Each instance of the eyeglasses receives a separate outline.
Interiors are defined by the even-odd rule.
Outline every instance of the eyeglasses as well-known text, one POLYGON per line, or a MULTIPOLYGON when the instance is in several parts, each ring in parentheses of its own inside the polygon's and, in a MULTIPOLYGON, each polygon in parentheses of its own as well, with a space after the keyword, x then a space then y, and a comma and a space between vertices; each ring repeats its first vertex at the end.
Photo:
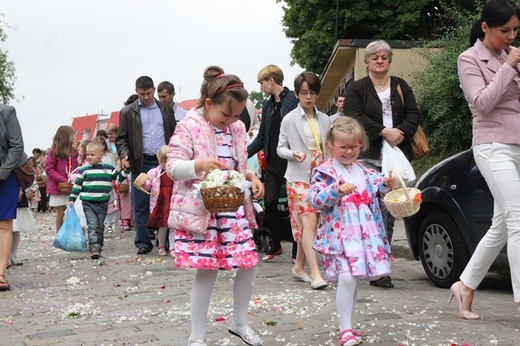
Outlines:
POLYGON ((334 144, 333 146, 338 150, 341 152, 345 152, 349 150, 350 149, 353 151, 355 151, 361 148, 362 144, 360 142, 359 144, 347 145, 339 145, 339 146, 334 144))
POLYGON ((312 91, 309 92, 305 91, 300 91, 299 94, 300 95, 304 97, 306 97, 310 95, 311 97, 315 97, 317 94, 316 92, 312 91))

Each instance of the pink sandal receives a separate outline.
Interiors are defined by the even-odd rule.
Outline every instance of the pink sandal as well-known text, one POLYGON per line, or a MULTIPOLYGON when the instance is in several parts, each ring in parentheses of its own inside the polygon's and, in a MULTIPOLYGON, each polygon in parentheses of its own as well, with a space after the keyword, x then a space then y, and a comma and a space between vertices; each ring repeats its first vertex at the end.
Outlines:
POLYGON ((169 252, 170 257, 175 258, 175 250, 173 249, 172 248, 169 252))
POLYGON ((164 246, 159 246, 158 249, 158 254, 161 256, 165 256, 167 255, 167 251, 166 251, 164 246))
POLYGON ((362 343, 361 333, 352 329, 344 329, 344 330, 340 332, 338 339, 340 343, 341 346, 351 346, 358 345, 362 343))

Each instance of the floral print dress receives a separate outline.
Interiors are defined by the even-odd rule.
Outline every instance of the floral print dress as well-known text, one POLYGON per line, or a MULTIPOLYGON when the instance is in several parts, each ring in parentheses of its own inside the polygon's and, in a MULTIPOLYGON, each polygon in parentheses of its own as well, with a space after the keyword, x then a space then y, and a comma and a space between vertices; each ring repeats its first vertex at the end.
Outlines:
MULTIPOLYGON (((362 169, 361 165, 353 164, 347 168, 335 160, 332 160, 332 169, 336 172, 338 181, 354 183, 357 187, 356 192, 340 197, 338 203, 329 202, 335 212, 322 212, 322 216, 329 220, 322 220, 317 237, 324 237, 320 231, 323 224, 334 225, 334 233, 339 232, 338 239, 338 252, 322 252, 323 267, 328 280, 332 282, 336 282, 339 274, 350 271, 354 277, 363 280, 373 280, 391 274, 390 247, 380 218, 374 216, 371 198, 377 198, 370 190, 367 183, 374 180, 367 179, 367 171, 362 169)), ((323 204, 318 196, 313 204, 323 204)), ((379 183, 383 181, 378 179, 379 183)))
MULTIPOLYGON (((175 230, 175 248, 176 254, 175 261, 176 267, 213 270, 231 270, 252 268, 258 264, 258 258, 251 228, 248 221, 244 215, 244 207, 240 206, 236 212, 213 213, 210 225, 205 234, 175 230)), ((232 156, 233 151, 231 135, 229 131, 214 129, 218 148, 218 159, 231 167, 236 167, 236 163, 232 156)))

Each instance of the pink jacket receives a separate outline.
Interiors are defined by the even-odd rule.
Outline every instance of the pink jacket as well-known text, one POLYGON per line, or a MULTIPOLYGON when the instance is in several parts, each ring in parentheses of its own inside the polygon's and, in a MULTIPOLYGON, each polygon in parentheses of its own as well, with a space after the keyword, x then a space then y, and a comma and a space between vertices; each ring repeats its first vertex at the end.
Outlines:
POLYGON ((143 185, 143 189, 152 193, 150 197, 150 212, 153 211, 157 203, 160 190, 160 181, 161 167, 160 165, 148 171, 147 174, 148 178, 143 185))
POLYGON ((58 188, 58 182, 68 182, 68 176, 78 165, 78 156, 77 154, 71 157, 70 156, 70 160, 66 160, 60 159, 55 157, 55 152, 53 148, 46 157, 45 168, 47 176, 46 189, 47 193, 51 195, 61 195, 61 194, 58 188))
MULTIPOLYGON (((508 64, 500 62, 497 57, 484 46, 481 41, 477 40, 474 46, 462 53, 458 59, 458 71, 460 84, 473 116, 473 146, 484 143, 496 142, 506 144, 520 144, 520 105, 519 101, 520 91, 520 79, 517 71, 508 64)), ((508 53, 502 50, 501 57, 505 59, 508 53)))
MULTIPOLYGON (((211 213, 205 208, 201 196, 196 194, 196 188, 194 184, 200 183, 204 177, 204 173, 197 176, 195 172, 195 160, 203 158, 212 158, 217 159, 217 146, 214 127, 205 120, 199 110, 192 109, 187 114, 177 125, 174 133, 169 142, 170 149, 166 167, 167 174, 175 181, 170 206, 170 214, 168 222, 168 226, 173 229, 205 234, 211 220, 211 213)), ((247 160, 247 138, 244 123, 237 121, 229 126, 232 136, 234 153, 233 157, 238 163, 237 171, 241 172, 245 176, 247 172, 246 164, 247 160)), ((243 203, 246 217, 250 223, 252 228, 257 228, 251 199, 245 198, 243 203)))

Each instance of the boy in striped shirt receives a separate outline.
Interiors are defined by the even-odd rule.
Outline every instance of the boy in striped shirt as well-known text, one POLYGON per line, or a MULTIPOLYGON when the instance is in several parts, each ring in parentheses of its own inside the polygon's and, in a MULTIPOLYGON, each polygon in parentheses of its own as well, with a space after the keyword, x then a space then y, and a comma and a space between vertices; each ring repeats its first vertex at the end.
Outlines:
MULTIPOLYGON (((81 201, 86 219, 91 258, 96 259, 100 258, 102 249, 104 242, 104 222, 108 208, 108 203, 113 185, 112 181, 117 179, 120 182, 124 181, 130 171, 121 171, 110 164, 102 163, 102 159, 104 155, 104 148, 101 142, 93 141, 86 146, 86 158, 87 164, 79 169, 79 174, 76 179, 70 195, 68 205, 72 207, 78 196, 81 201)), ((121 163, 123 167, 127 167, 128 163, 123 159, 121 163)))

